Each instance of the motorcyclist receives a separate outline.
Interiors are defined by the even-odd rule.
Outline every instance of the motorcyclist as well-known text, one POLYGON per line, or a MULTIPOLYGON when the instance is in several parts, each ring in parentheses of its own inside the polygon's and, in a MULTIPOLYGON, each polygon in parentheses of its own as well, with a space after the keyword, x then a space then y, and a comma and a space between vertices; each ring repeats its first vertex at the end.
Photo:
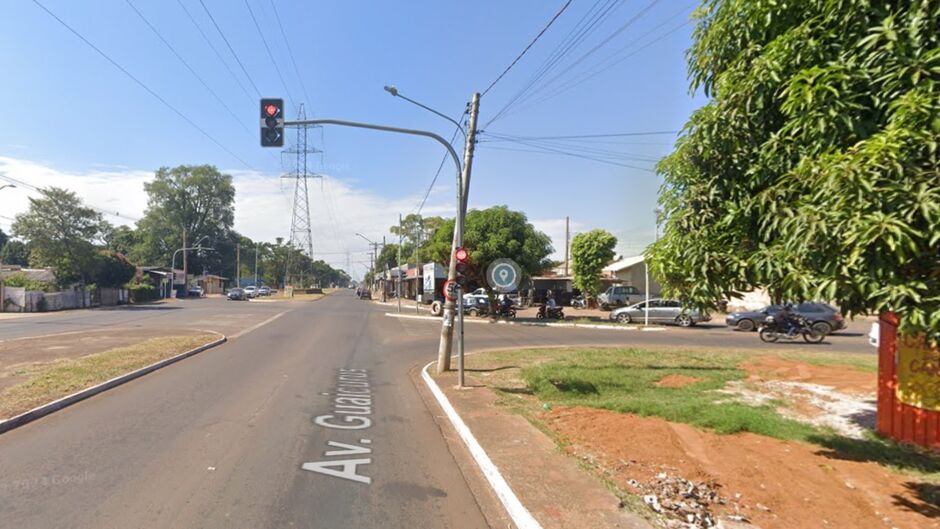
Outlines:
POLYGON ((553 293, 550 289, 546 293, 546 306, 549 311, 556 309, 557 305, 554 298, 553 293))
POLYGON ((796 314, 793 310, 792 304, 786 302, 777 314, 776 317, 779 321, 781 326, 786 332, 788 336, 793 336, 795 332, 799 329, 799 322, 796 314))

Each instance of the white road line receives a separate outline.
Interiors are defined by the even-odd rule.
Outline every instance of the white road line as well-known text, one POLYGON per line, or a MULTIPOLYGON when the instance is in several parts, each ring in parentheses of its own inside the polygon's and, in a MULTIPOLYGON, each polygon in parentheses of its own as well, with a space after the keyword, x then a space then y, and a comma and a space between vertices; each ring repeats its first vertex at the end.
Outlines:
POLYGON ((233 335, 229 336, 229 340, 235 339, 246 334, 251 332, 267 324, 272 322, 288 312, 289 311, 285 311, 277 314, 261 322, 256 324, 233 335))
POLYGON ((467 447, 475 461, 518 529, 541 529, 541 525, 523 505, 487 454, 436 383, 430 376, 427 370, 434 362, 429 362, 422 371, 422 377, 428 387, 467 447))

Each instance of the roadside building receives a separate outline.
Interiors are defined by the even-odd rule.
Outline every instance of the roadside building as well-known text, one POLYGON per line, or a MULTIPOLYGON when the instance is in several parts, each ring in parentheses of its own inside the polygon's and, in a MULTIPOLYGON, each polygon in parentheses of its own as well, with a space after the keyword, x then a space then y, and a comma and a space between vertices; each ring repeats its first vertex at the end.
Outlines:
POLYGON ((224 282, 228 279, 224 277, 216 275, 206 274, 208 275, 200 275, 195 277, 196 284, 203 289, 203 293, 207 295, 212 294, 222 294, 224 291, 224 282))
MULTIPOLYGON (((645 293, 646 287, 646 267, 645 260, 643 255, 628 257, 621 257, 602 269, 603 282, 607 284, 601 288, 605 289, 612 284, 617 284, 627 286, 633 286, 641 292, 645 293)), ((650 297, 659 297, 662 290, 660 283, 656 280, 654 276, 649 275, 649 283, 650 297)))

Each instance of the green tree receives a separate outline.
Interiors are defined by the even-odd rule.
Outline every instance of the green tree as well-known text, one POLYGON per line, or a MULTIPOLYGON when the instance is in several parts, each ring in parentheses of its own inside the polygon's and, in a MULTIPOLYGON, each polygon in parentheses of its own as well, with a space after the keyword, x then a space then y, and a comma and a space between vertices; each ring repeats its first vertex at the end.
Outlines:
POLYGON ((13 225, 13 235, 28 241, 30 247, 29 262, 31 266, 55 268, 57 280, 63 285, 74 281, 93 282, 96 271, 96 247, 106 226, 100 213, 84 205, 75 193, 60 188, 50 187, 42 189, 40 198, 29 198, 30 203, 28 212, 17 215, 13 225))
MULTIPOLYGON (((497 206, 482 210, 472 210, 467 214, 463 246, 469 250, 472 266, 471 279, 486 289, 492 301, 493 293, 485 278, 487 268, 497 258, 509 258, 516 262, 526 275, 533 275, 544 269, 550 262, 548 257, 553 251, 550 238, 545 234, 535 229, 523 212, 512 211, 506 206, 497 206)), ((428 247, 428 252, 434 261, 449 264, 454 225, 453 219, 448 219, 442 223, 428 247)))
POLYGON ((648 251, 652 272, 663 280, 666 291, 705 306, 749 288, 766 287, 775 299, 831 299, 849 313, 894 310, 902 317, 903 332, 940 331, 940 187, 937 140, 940 135, 940 3, 925 0, 906 2, 870 2, 866 0, 781 2, 771 0, 707 0, 700 10, 688 61, 693 90, 702 89, 712 100, 692 115, 672 154, 657 167, 664 180, 660 198, 665 220, 665 236, 648 251))
POLYGON ((6 265, 28 266, 29 262, 29 248, 25 243, 10 238, 0 251, 0 262, 6 265))
POLYGON ((614 249, 617 243, 616 237, 605 230, 596 229, 589 232, 577 234, 572 240, 571 250, 574 286, 581 290, 588 299, 596 299, 600 285, 600 274, 603 268, 611 262, 615 254, 614 249))
POLYGON ((174 252, 182 246, 183 230, 186 231, 187 245, 191 246, 205 237, 201 245, 216 249, 202 254, 193 251, 187 255, 190 269, 199 272, 204 268, 210 271, 234 270, 230 262, 234 259, 236 238, 233 234, 235 189, 230 175, 224 174, 212 165, 185 165, 172 168, 163 167, 156 171, 154 180, 143 185, 148 195, 148 206, 144 217, 138 224, 139 241, 131 255, 138 262, 149 264, 157 263, 168 265, 174 252))
POLYGON ((95 282, 99 287, 118 288, 123 286, 134 278, 136 271, 136 266, 132 263, 123 255, 119 253, 107 250, 103 250, 99 252, 97 260, 97 269, 95 282))
POLYGON ((1 229, 0 230, 0 251, 5 246, 9 238, 8 237, 6 233, 1 229))
POLYGON ((103 232, 103 239, 107 249, 127 256, 132 255, 140 241, 139 235, 137 231, 125 225, 115 227, 111 227, 103 232))
POLYGON ((390 232, 395 235, 402 235, 402 263, 416 263, 423 259, 427 260, 424 250, 433 238, 438 229, 442 226, 445 221, 442 217, 423 217, 418 214, 409 214, 402 219, 401 228, 397 224, 390 227, 390 232))

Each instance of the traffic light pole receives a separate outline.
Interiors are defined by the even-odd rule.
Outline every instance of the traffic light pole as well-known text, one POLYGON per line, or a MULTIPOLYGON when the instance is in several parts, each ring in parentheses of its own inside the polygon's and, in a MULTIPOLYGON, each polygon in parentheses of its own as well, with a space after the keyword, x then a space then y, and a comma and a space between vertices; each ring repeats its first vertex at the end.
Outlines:
MULTIPOLYGON (((455 232, 449 270, 449 280, 456 281, 456 249, 463 246, 463 238, 468 202, 469 189, 471 174, 480 97, 480 93, 474 93, 471 101, 468 128, 465 145, 464 162, 459 186, 458 203, 458 213, 455 225, 455 232)), ((458 371, 458 387, 464 387, 464 323, 463 319, 464 305, 462 295, 462 288, 458 288, 458 371)), ((451 339, 453 331, 452 327, 445 327, 442 331, 438 362, 438 373, 449 369, 451 339), (442 366, 442 356, 445 361, 442 366)), ((453 315, 453 307, 451 303, 450 314, 453 315)), ((445 320, 447 316, 447 309, 445 305, 445 320)))
MULTIPOLYGON (((480 95, 474 92, 470 112, 470 128, 465 146, 463 167, 456 152, 447 140, 433 132, 337 119, 284 120, 284 127, 311 125, 335 125, 421 136, 433 139, 446 148, 457 168, 457 212, 448 273, 448 281, 456 281, 456 263, 453 257, 455 249, 462 245, 464 222, 466 212, 473 152, 480 95)), ((438 356, 437 373, 449 370, 452 346, 455 314, 455 302, 447 299, 445 305, 438 356)), ((458 348, 460 354, 459 361, 462 366, 463 334, 461 326, 458 348)))

